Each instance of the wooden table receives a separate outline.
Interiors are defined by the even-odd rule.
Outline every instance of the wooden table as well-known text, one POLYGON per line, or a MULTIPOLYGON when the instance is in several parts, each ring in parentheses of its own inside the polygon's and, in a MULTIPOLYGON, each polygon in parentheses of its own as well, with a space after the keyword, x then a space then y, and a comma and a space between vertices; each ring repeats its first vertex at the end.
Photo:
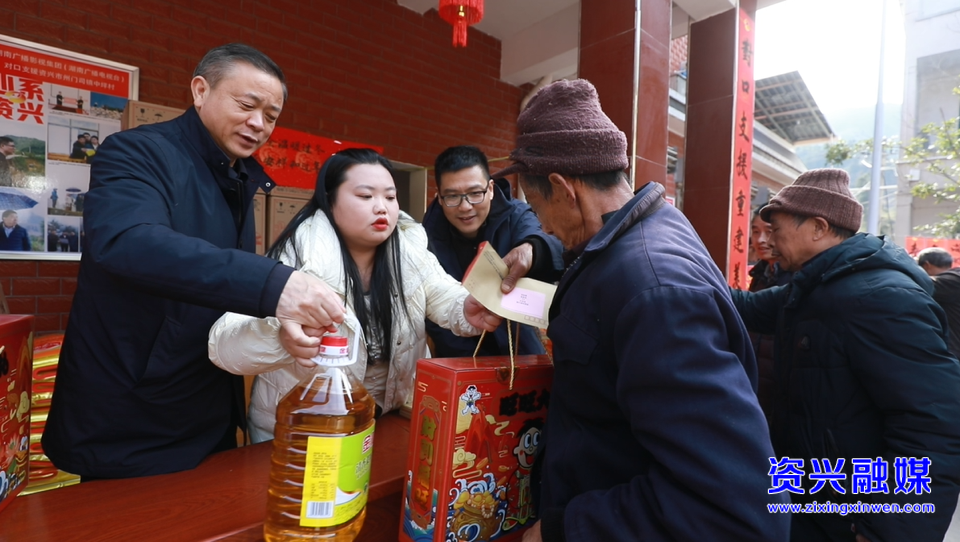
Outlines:
MULTIPOLYGON (((95 481, 16 498, 0 515, 0 542, 129 541, 150 542, 227 540, 253 542, 262 540, 262 525, 265 515, 270 462, 271 443, 262 443, 212 455, 193 470, 171 474, 129 479, 95 481)), ((409 433, 409 421, 395 414, 389 414, 378 420, 375 435, 367 518, 358 542, 397 541, 401 496, 406 475, 409 433)))

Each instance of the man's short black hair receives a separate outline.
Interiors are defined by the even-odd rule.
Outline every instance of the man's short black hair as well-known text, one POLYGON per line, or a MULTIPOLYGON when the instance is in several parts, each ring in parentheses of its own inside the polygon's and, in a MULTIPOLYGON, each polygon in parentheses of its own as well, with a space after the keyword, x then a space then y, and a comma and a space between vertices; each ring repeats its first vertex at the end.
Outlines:
POLYGON ((202 76, 210 84, 211 88, 216 86, 236 62, 244 62, 249 64, 261 71, 278 79, 282 85, 284 102, 287 102, 288 94, 284 74, 278 65, 266 55, 253 47, 240 43, 231 43, 214 48, 207 52, 195 69, 193 77, 202 76))
MULTIPOLYGON (((595 174, 569 176, 577 179, 585 185, 601 191, 605 191, 614 187, 623 182, 629 182, 625 171, 621 170, 615 170, 595 174)), ((528 191, 533 190, 546 199, 551 199, 553 192, 552 186, 547 175, 532 175, 520 173, 523 184, 523 190, 528 191)))
POLYGON ((917 256, 917 263, 922 266, 927 263, 937 268, 951 268, 953 265, 953 257, 947 250, 937 247, 930 247, 920 251, 917 256))
POLYGON ((0 146, 4 146, 10 144, 15 142, 12 138, 5 136, 0 136, 0 146))
POLYGON ((447 148, 436 158, 434 171, 435 179, 438 189, 440 188, 441 176, 446 173, 456 172, 468 168, 475 166, 479 166, 486 178, 490 178, 488 161, 484 153, 477 147, 463 145, 465 146, 456 146, 447 148))

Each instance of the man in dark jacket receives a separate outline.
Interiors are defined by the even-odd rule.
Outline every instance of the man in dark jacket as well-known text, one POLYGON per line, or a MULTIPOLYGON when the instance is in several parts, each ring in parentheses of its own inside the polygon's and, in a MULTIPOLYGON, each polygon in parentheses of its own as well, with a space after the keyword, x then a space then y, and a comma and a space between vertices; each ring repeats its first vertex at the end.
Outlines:
POLYGON ((809 478, 801 484, 771 484, 792 493, 793 502, 892 504, 932 503, 936 513, 871 513, 855 508, 845 515, 838 513, 794 514, 791 541, 802 542, 813 540, 891 542, 942 542, 956 506, 960 480, 960 366, 945 345, 946 318, 932 298, 933 284, 905 251, 877 236, 853 233, 860 227, 862 208, 850 193, 848 173, 835 169, 806 171, 760 211, 773 227, 772 245, 782 267, 795 273, 789 284, 754 293, 734 291, 734 299, 748 329, 775 334, 776 391, 771 432, 777 458, 771 460, 771 473, 787 473, 788 461, 809 478), (815 474, 835 476, 828 487, 815 482, 815 474))
POLYGON ((257 187, 269 191, 274 185, 250 155, 269 138, 287 95, 282 72, 269 58, 249 46, 232 44, 212 49, 199 64, 191 84, 195 105, 175 120, 115 134, 105 139, 91 167, 91 184, 84 210, 85 243, 75 296, 61 354, 55 391, 42 443, 45 452, 58 468, 89 478, 114 478, 159 474, 193 468, 210 453, 236 446, 236 427, 245 425, 242 378, 216 368, 207 358, 207 335, 212 323, 227 310, 262 317, 276 315, 291 338, 308 347, 320 341, 304 334, 302 326, 333 329, 332 322, 343 320, 342 301, 321 281, 256 254, 252 202, 257 187))
POLYGON ((917 256, 917 262, 933 280, 934 284, 933 298, 945 311, 949 325, 948 342, 948 348, 955 357, 960 357, 960 268, 953 268, 953 258, 949 252, 939 247, 931 247, 920 251, 917 256))
POLYGON ((31 244, 27 230, 18 224, 18 215, 16 211, 10 210, 5 210, 0 218, 0 246, 0 250, 13 251, 31 251, 31 244))
POLYGON ((518 143, 506 173, 519 173, 521 186, 547 232, 558 236, 574 260, 562 277, 551 306, 548 335, 552 339, 555 371, 542 456, 538 458, 542 479, 539 522, 524 534, 524 542, 587 541, 783 541, 787 535, 790 516, 768 513, 766 503, 786 503, 785 495, 769 495, 768 460, 772 453, 767 426, 755 394, 757 369, 749 337, 737 314, 724 279, 689 222, 675 207, 664 204, 662 184, 648 182, 634 195, 623 171, 628 165, 625 136, 601 110, 596 90, 588 81, 561 81, 551 84, 536 94, 518 118, 518 143))
MULTIPOLYGON (((758 260, 749 272, 751 279, 748 291, 755 292, 775 286, 787 284, 793 274, 781 268, 773 254, 769 243, 772 233, 770 224, 762 219, 758 209, 752 218, 750 242, 758 260)), ((758 370, 758 386, 757 393, 759 402, 769 423, 772 418, 773 403, 775 394, 774 377, 774 336, 752 332, 750 334, 757 360, 758 370)))
MULTIPOLYGON (((461 281, 482 242, 488 242, 510 268, 510 275, 504 279, 509 288, 522 276, 549 282, 557 280, 562 269, 562 246, 556 238, 543 232, 539 222, 527 204, 511 198, 510 184, 504 179, 490 180, 487 158, 480 149, 469 145, 446 148, 435 160, 435 173, 439 197, 428 207, 423 223, 428 235, 429 247, 447 273, 461 281)), ((435 343, 434 357, 455 357, 472 356, 477 346, 477 337, 460 337, 428 320, 426 324, 428 333, 435 343)), ((494 334, 485 336, 478 355, 509 355, 507 321, 504 321, 494 334)), ((541 354, 545 351, 536 328, 521 324, 519 337, 513 336, 514 344, 519 343, 515 350, 521 354, 541 354)))

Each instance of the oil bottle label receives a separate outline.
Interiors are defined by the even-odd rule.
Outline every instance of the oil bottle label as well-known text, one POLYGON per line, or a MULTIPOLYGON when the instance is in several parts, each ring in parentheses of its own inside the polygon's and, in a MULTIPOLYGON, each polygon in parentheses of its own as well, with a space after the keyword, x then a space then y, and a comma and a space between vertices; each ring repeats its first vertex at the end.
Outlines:
POLYGON ((299 526, 308 527, 330 527, 348 522, 363 510, 367 502, 372 454, 374 425, 366 430, 346 437, 308 437, 302 501, 299 526))

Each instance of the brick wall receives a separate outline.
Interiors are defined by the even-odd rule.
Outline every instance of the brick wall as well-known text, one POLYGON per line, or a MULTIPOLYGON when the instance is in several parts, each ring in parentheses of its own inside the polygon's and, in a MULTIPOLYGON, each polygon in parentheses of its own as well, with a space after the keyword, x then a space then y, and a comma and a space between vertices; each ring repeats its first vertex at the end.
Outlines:
MULTIPOLYGON (((396 4, 395 0, 327 1, 274 0, 231 2, 213 0, 59 1, 13 0, 0 5, 0 34, 79 52, 140 67, 140 100, 163 105, 186 107, 190 103, 189 81, 195 65, 209 47, 240 40, 263 50, 285 70, 290 94, 279 125, 331 138, 341 138, 382 146, 388 159, 429 167, 436 155, 447 146, 466 143, 480 146, 491 157, 507 156, 514 142, 516 117, 524 90, 499 81, 500 42, 471 28, 468 48, 451 47, 451 29, 433 10, 423 16, 396 4)), ((63 330, 79 267, 77 262, 0 261, 0 280, 13 312, 37 315, 37 332, 63 330)))
POLYGON ((78 262, 68 262, 10 260, 0 260, 0 285, 7 294, 7 301, 12 314, 35 314, 35 331, 40 332, 49 332, 61 330, 65 327, 77 280, 78 262))

